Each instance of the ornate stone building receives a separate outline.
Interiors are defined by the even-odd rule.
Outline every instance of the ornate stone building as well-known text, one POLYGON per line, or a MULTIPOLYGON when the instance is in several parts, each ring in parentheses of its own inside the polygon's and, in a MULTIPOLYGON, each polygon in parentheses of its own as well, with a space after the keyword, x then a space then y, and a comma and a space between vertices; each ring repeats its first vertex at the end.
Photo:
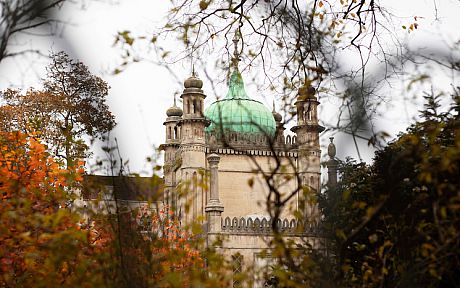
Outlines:
POLYGON ((312 192, 320 190, 320 155, 319 134, 324 128, 319 125, 317 110, 319 103, 315 95, 315 89, 307 86, 300 89, 295 103, 296 113, 296 125, 291 128, 292 135, 286 135, 281 115, 275 111, 271 111, 260 102, 249 97, 246 92, 243 79, 238 69, 238 63, 235 59, 228 87, 228 92, 225 98, 215 101, 208 107, 204 108, 204 101, 207 96, 202 89, 203 83, 194 73, 185 81, 182 96, 182 108, 178 107, 174 98, 174 105, 166 111, 167 118, 164 123, 166 130, 166 142, 160 146, 164 153, 164 203, 173 208, 183 223, 202 218, 207 236, 211 240, 220 235, 225 239, 218 249, 243 265, 265 265, 267 260, 260 257, 261 250, 267 248, 267 242, 273 234, 271 222, 273 217, 267 208, 276 198, 287 203, 275 226, 288 237, 300 237, 309 239, 313 245, 318 246, 321 240, 314 226, 320 218, 316 207, 303 192, 308 191, 312 192), (303 220, 296 220, 294 216, 295 211, 300 211, 303 216, 303 220))

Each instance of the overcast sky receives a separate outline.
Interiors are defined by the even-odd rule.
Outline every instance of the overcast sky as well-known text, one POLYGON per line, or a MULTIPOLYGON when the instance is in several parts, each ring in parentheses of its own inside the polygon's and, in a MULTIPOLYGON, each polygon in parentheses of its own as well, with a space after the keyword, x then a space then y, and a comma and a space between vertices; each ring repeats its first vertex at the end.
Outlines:
MULTIPOLYGON (((84 1, 84 5, 66 5, 61 18, 71 23, 61 31, 61 38, 40 38, 20 39, 18 44, 41 48, 44 52, 65 50, 73 57, 79 59, 89 66, 91 71, 106 80, 111 87, 109 98, 110 109, 115 114, 118 125, 113 134, 117 137, 123 158, 130 161, 129 166, 132 172, 146 171, 145 158, 153 154, 153 146, 159 146, 164 140, 164 129, 162 124, 166 116, 165 112, 172 104, 174 94, 182 89, 165 69, 148 62, 137 63, 118 75, 111 74, 116 64, 120 62, 120 50, 113 46, 114 38, 118 31, 131 30, 140 34, 152 31, 163 23, 170 1, 150 0, 122 0, 108 2, 84 1)), ((442 40, 460 40, 460 5, 458 0, 416 0, 406 1, 388 0, 380 2, 388 7, 391 11, 401 17, 396 20, 402 23, 409 20, 414 16, 420 16, 418 32, 410 34, 400 31, 401 40, 416 45, 444 45, 442 40)), ((44 68, 47 63, 47 59, 30 56, 26 59, 9 59, 0 65, 0 89, 11 87, 23 88, 38 85, 38 79, 44 77, 44 68)), ((417 105, 406 105, 391 103, 378 124, 393 136, 404 130, 417 114, 417 105)), ((338 135, 339 139, 338 155, 341 159, 348 155, 357 158, 356 151, 347 139, 338 135)), ((325 101, 320 116, 327 122, 334 123, 336 103, 325 101)), ((174 65, 175 72, 184 79, 190 75, 190 61, 174 65)), ((268 105, 273 99, 265 99, 247 82, 250 96, 268 105)), ((368 163, 372 157, 372 150, 361 142, 362 156, 368 163)), ((208 97, 206 102, 207 106, 216 99, 206 81, 203 88, 208 97)), ((395 82, 391 93, 400 94, 405 92, 395 82)), ((225 85, 218 86, 221 96, 225 95, 226 91, 225 85)), ((322 144, 327 146, 329 135, 323 135, 322 144)), ((445 78, 439 85, 450 85, 449 79, 445 78)), ((101 149, 97 146, 92 148, 98 154, 101 149)))

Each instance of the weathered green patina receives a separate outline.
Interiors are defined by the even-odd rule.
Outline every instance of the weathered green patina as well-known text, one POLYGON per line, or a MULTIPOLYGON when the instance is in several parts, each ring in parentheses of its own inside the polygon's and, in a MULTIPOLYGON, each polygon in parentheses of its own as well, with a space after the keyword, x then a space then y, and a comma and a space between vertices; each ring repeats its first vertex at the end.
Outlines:
POLYGON ((212 103, 205 111, 205 116, 212 122, 206 129, 207 133, 213 132, 224 133, 229 131, 233 132, 262 134, 274 136, 276 129, 276 124, 272 112, 260 102, 252 99, 246 93, 243 79, 237 68, 232 74, 230 79, 228 92, 225 98, 212 103))

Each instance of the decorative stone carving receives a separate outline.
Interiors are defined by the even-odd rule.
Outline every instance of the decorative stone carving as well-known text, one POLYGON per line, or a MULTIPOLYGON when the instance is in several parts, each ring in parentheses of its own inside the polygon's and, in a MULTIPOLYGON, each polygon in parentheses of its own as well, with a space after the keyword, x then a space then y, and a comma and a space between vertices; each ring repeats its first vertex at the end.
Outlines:
MULTIPOLYGON (((229 218, 231 217, 227 217, 221 220, 221 228, 222 232, 226 232, 234 234, 246 234, 269 235, 273 233, 273 221, 265 218, 261 219, 257 218, 254 219, 250 218, 246 219, 242 216, 238 221, 237 217, 229 218)), ((277 232, 289 235, 299 235, 320 236, 321 232, 318 225, 315 223, 311 223, 293 219, 278 219, 275 225, 277 232)))

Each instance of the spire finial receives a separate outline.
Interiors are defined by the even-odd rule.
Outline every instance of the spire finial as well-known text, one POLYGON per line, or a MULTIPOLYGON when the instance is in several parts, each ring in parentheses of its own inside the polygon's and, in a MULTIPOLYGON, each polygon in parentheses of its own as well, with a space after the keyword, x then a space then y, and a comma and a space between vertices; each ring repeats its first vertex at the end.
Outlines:
POLYGON ((239 57, 240 56, 238 52, 238 44, 240 37, 240 32, 239 28, 237 29, 236 30, 234 36, 232 40, 234 44, 234 50, 232 62, 233 62, 232 64, 237 68, 238 68, 238 64, 240 60, 239 57))
POLYGON ((192 76, 195 77, 196 77, 196 73, 194 68, 194 64, 192 62, 192 76))
POLYGON ((173 104, 174 108, 176 105, 176 94, 174 94, 174 104, 173 102, 174 106, 173 104))
POLYGON ((273 108, 272 112, 276 112, 275 109, 275 100, 273 100, 273 108))
POLYGON ((330 158, 330 159, 334 159, 334 158, 336 154, 336 148, 333 142, 334 138, 335 137, 330 137, 329 140, 330 138, 330 143, 328 147, 328 154, 330 158))

